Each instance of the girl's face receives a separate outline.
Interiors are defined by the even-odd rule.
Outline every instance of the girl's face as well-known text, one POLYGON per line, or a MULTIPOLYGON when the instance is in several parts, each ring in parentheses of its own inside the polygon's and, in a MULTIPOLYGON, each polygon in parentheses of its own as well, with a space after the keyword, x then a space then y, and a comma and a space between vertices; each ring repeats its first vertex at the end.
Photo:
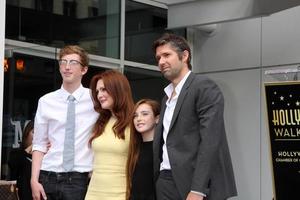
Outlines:
POLYGON ((140 133, 143 134, 143 133, 147 133, 154 130, 156 123, 157 125, 158 120, 158 116, 155 117, 152 109, 150 105, 144 103, 138 106, 134 114, 133 122, 136 130, 140 133))
POLYGON ((111 111, 112 112, 114 101, 112 97, 107 91, 105 87, 102 79, 99 79, 96 86, 97 96, 98 100, 101 105, 102 109, 106 109, 111 111))

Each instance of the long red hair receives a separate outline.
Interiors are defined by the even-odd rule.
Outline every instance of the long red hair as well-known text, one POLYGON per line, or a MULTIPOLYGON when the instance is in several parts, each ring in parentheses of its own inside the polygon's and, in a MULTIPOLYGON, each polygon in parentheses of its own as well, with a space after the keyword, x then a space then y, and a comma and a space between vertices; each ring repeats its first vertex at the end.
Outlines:
POLYGON ((131 182, 133 167, 131 163, 132 161, 132 152, 135 152, 136 135, 133 134, 131 123, 133 114, 134 102, 132 98, 132 94, 131 90, 130 85, 127 79, 123 74, 118 71, 114 70, 108 70, 95 75, 92 79, 90 85, 91 92, 92 98, 94 105, 94 109, 100 114, 93 129, 92 135, 89 141, 90 146, 94 138, 101 136, 112 114, 117 118, 117 120, 113 127, 113 131, 116 136, 120 139, 125 139, 125 132, 126 128, 130 128, 130 137, 129 148, 126 166, 126 199, 128 200, 130 195, 131 186, 131 182), (112 112, 106 109, 102 109, 100 102, 98 101, 96 88, 97 82, 101 79, 103 82, 105 88, 107 92, 113 99, 113 105, 112 112))
POLYGON ((108 70, 101 73, 95 75, 92 79, 90 85, 91 92, 94 105, 94 108, 100 115, 94 127, 92 136, 90 140, 90 144, 95 138, 100 136, 103 132, 106 125, 113 113, 117 119, 117 123, 113 126, 113 131, 118 138, 125 139, 125 135, 124 134, 126 127, 130 125, 131 121, 134 104, 132 97, 131 89, 128 81, 126 77, 121 73, 115 70, 108 70), (105 88, 108 93, 113 99, 114 103, 113 104, 112 113, 106 109, 102 109, 101 105, 98 100, 97 95, 96 87, 97 83, 101 78, 103 82, 105 87, 105 88))

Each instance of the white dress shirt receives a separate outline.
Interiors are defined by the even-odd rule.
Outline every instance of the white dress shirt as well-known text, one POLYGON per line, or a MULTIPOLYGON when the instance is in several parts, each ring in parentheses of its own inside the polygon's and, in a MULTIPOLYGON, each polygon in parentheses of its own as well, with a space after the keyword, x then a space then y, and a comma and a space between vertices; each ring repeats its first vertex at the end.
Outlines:
POLYGON ((168 100, 166 102, 166 109, 164 114, 163 123, 163 135, 164 143, 162 149, 163 147, 163 153, 162 158, 163 158, 162 162, 160 166, 160 170, 170 170, 171 168, 168 155, 166 143, 167 137, 169 130, 174 111, 178 98, 178 97, 185 82, 191 71, 189 71, 178 84, 175 88, 175 90, 174 90, 173 84, 169 84, 164 90, 167 96, 168 96, 168 100), (174 94, 172 98, 172 95, 173 91, 175 91, 175 97, 174 94))
MULTIPOLYGON (((62 166, 64 145, 65 129, 67 110, 68 103, 67 99, 70 94, 62 87, 59 89, 45 95, 39 99, 38 106, 35 118, 33 144, 33 151, 45 152, 43 159, 41 168, 42 170, 58 172, 64 172, 64 168, 62 166), (49 149, 47 147, 49 141, 51 145, 49 149)), ((82 85, 72 94, 75 98, 75 139, 75 150, 74 167, 72 171, 83 172, 88 172, 92 170, 93 153, 91 148, 88 145, 88 141, 91 135, 92 129, 99 115, 94 109, 89 89, 85 88, 82 85)))
MULTIPOLYGON (((191 72, 190 70, 183 78, 175 88, 175 90, 172 84, 169 84, 164 90, 167 96, 168 96, 168 100, 166 102, 166 109, 164 114, 163 123, 163 135, 164 143, 162 149, 163 149, 163 153, 162 157, 163 159, 160 166, 160 170, 171 170, 171 168, 167 150, 166 142, 171 122, 177 102, 179 95, 186 80, 191 72), (172 98, 172 95, 173 91, 175 91, 175 94, 172 98)), ((196 191, 190 191, 192 192, 205 197, 207 196, 204 193, 196 191)))

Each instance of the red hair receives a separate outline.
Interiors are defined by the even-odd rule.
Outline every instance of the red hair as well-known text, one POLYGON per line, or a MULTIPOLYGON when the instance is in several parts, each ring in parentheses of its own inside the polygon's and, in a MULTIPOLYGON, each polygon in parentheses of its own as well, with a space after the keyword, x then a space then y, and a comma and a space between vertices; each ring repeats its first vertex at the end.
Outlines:
POLYGON ((93 76, 91 81, 90 86, 94 108, 100 115, 93 129, 92 135, 89 141, 90 146, 94 138, 101 136, 112 114, 117 118, 117 120, 113 127, 113 131, 116 136, 120 139, 125 139, 125 132, 126 128, 130 128, 130 138, 128 156, 126 166, 126 199, 129 200, 130 193, 131 187, 131 179, 133 168, 132 169, 131 158, 132 152, 136 151, 135 150, 135 146, 132 144, 135 144, 136 136, 133 134, 131 124, 133 113, 134 102, 133 102, 131 89, 128 81, 126 77, 121 73, 115 70, 108 70, 93 76), (97 83, 100 79, 102 80, 105 88, 107 92, 113 99, 113 105, 112 112, 106 109, 102 109, 100 102, 98 101, 96 87, 97 83))
POLYGON ((130 125, 131 121, 134 104, 133 102, 131 89, 128 81, 126 77, 121 73, 115 70, 108 70, 101 73, 95 75, 92 79, 90 85, 91 92, 94 105, 94 108, 100 115, 95 125, 93 130, 93 134, 90 140, 91 145, 92 140, 99 136, 103 133, 104 129, 112 114, 117 118, 117 122, 113 127, 113 131, 118 138, 125 139, 125 131, 126 127, 130 125), (101 105, 98 100, 97 95, 96 87, 97 83, 101 78, 105 88, 107 92, 113 99, 113 104, 112 113, 106 109, 102 109, 101 105))

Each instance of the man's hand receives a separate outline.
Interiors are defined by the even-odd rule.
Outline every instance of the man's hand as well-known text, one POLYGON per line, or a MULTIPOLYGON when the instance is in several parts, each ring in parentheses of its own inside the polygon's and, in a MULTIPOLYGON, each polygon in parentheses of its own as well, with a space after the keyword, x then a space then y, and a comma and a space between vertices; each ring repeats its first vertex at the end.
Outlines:
POLYGON ((204 200, 204 197, 201 195, 191 192, 190 191, 186 199, 187 200, 204 200))
POLYGON ((47 200, 47 196, 46 195, 43 187, 39 182, 35 180, 31 180, 31 184, 32 194, 33 200, 47 200))

